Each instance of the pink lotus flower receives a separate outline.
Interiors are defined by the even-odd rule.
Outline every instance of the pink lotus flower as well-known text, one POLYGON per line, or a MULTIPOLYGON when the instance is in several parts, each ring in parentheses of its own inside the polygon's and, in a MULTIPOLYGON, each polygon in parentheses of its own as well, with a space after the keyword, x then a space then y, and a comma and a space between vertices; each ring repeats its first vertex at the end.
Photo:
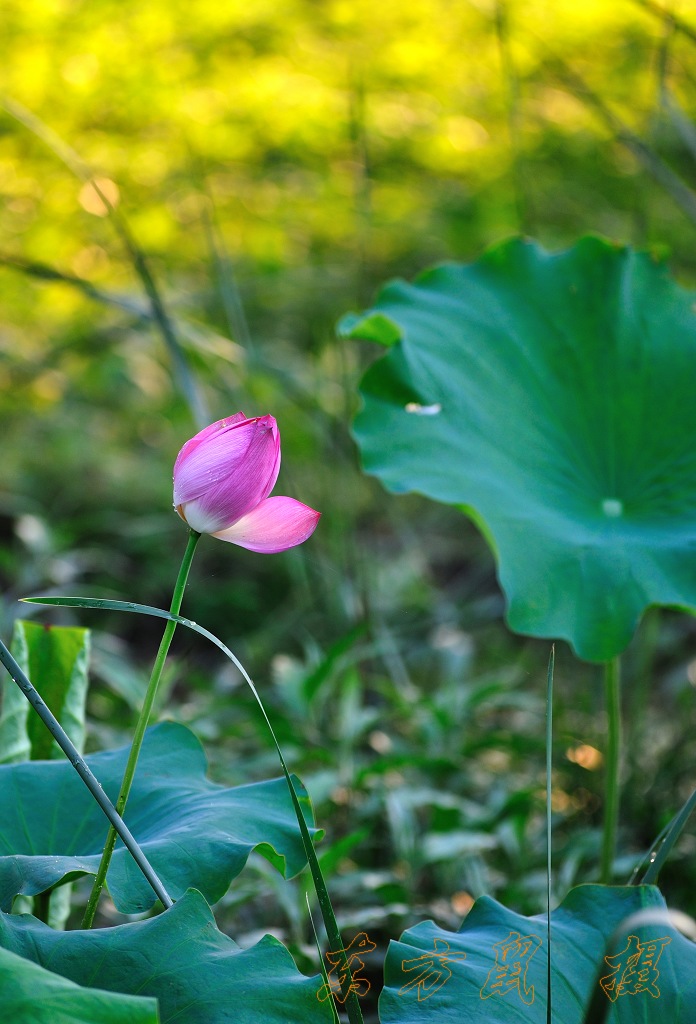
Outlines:
POLYGON ((268 497, 276 482, 280 466, 280 439, 276 421, 271 415, 247 418, 240 412, 209 425, 184 444, 174 464, 174 505, 179 515, 196 532, 205 533, 256 552, 276 553, 305 542, 315 529, 321 514, 290 497, 268 497))

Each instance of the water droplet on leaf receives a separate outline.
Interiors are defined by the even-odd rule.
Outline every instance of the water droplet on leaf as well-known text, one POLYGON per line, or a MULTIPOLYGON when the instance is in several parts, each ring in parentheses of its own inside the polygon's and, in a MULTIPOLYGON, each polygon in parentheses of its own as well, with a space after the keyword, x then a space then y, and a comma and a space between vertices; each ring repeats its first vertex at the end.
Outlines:
POLYGON ((609 518, 617 518, 622 516, 624 511, 623 502, 615 498, 607 498, 602 501, 601 506, 604 515, 609 518))

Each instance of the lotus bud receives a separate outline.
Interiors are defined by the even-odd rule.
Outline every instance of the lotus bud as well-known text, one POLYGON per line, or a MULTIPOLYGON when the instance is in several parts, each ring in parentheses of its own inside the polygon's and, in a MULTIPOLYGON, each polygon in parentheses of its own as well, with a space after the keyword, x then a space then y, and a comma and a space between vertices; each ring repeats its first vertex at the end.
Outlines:
POLYGON ((290 497, 268 497, 276 482, 280 466, 280 438, 276 421, 271 415, 249 418, 240 412, 209 425, 184 444, 176 459, 173 472, 175 509, 192 530, 262 553, 276 553, 305 542, 315 529, 321 514, 290 497))

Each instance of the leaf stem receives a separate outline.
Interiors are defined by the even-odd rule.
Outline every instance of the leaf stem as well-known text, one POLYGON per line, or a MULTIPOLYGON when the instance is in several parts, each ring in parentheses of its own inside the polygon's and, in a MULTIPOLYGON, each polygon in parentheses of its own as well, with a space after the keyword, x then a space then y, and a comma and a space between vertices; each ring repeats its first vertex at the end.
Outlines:
POLYGON ((18 685, 51 733, 107 817, 138 865, 140 869, 165 907, 173 906, 173 902, 132 835, 112 804, 91 770, 31 682, 22 670, 4 643, 0 639, 0 662, 4 665, 14 682, 18 685))
POLYGON ((50 899, 52 892, 51 890, 47 890, 34 896, 33 901, 33 908, 32 912, 34 917, 46 924, 49 924, 50 899))
POLYGON ((619 812, 619 782, 621 746, 620 662, 618 657, 604 663, 604 682, 608 724, 603 837, 602 847, 600 881, 604 884, 610 884, 613 872, 619 812))
MULTIPOLYGON (((132 785, 145 733, 151 714, 166 659, 176 627, 176 622, 168 619, 153 667, 143 703, 137 722, 131 748, 116 804, 117 814, 123 814, 132 785)), ((117 836, 116 832, 112 825, 108 832, 101 859, 82 922, 82 928, 87 929, 92 927, 99 899, 102 892, 113 853, 117 836)), ((173 592, 170 608, 172 614, 178 615, 197 542, 201 535, 190 529, 187 544, 173 592)))

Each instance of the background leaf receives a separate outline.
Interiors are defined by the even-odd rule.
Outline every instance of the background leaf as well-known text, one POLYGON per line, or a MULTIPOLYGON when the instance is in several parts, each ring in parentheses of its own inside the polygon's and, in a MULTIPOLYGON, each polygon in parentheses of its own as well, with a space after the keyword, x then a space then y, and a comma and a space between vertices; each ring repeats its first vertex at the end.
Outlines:
POLYGON ((691 294, 679 288, 649 256, 591 237, 555 256, 528 242, 512 240, 495 247, 470 267, 451 263, 423 273, 412 285, 398 280, 386 286, 362 321, 347 320, 348 336, 391 342, 396 329, 400 339, 364 376, 361 387, 364 405, 354 424, 365 468, 394 492, 414 491, 463 507, 484 532, 495 552, 510 626, 520 633, 568 639, 580 656, 592 661, 608 661, 627 645, 643 611, 653 603, 696 610, 696 402, 696 325, 691 294))
MULTIPOLYGON (((85 725, 85 707, 88 684, 89 630, 78 627, 49 626, 23 620, 15 620, 11 651, 21 668, 31 680, 80 753, 84 750, 85 725)), ((65 757, 37 715, 33 714, 26 699, 13 681, 5 676, 2 681, 2 701, 0 717, 0 763, 65 757)))
MULTIPOLYGON (((459 1024, 463 1019, 469 1024, 521 1024, 546 1024, 547 965, 546 913, 529 918, 513 913, 488 896, 477 900, 458 933, 443 930, 430 921, 421 923, 390 945, 385 966, 385 988, 379 1001, 382 1024, 459 1024), (445 980, 437 991, 424 952, 434 952, 436 940, 441 952, 466 955, 464 959, 435 962, 434 970, 442 970, 445 980), (503 947, 494 945, 507 941, 511 933, 522 940, 531 935, 531 948, 539 946, 530 956, 509 951, 505 970, 503 947), (414 983, 421 972, 431 974, 432 993, 414 983), (516 963, 519 967, 520 985, 514 984, 516 963), (420 966, 407 963, 422 957, 420 966)), ((611 957, 628 947, 628 934, 611 934, 629 916, 646 908, 667 911, 661 894, 654 886, 616 887, 585 885, 573 889, 552 915, 552 985, 554 1018, 566 1024, 580 1024, 599 976, 611 978, 614 966, 603 961, 609 941, 611 957)), ((660 937, 671 940, 661 948, 656 977, 649 970, 646 976, 654 991, 624 991, 614 999, 608 1020, 620 1024, 692 1024, 696 993, 696 951, 693 945, 664 920, 629 927, 641 942, 660 937)))
POLYGON ((13 1024, 158 1024, 157 1004, 153 999, 110 993, 81 987, 5 949, 0 949, 0 1001, 4 1019, 13 1024))
MULTIPOLYGON (((36 680, 35 685, 79 752, 84 751, 86 703, 89 680, 90 631, 84 628, 46 625, 18 619, 14 623, 12 649, 19 666, 29 678, 36 680)), ((52 758, 63 759, 65 755, 37 715, 33 713, 25 696, 11 679, 3 674, 0 713, 0 763, 52 758)), ((51 894, 46 918, 52 927, 63 928, 69 916, 72 891, 68 884, 51 894)), ((32 903, 27 899, 21 910, 32 911, 32 903)))
MULTIPOLYGON (((284 778, 227 789, 205 779, 206 758, 196 737, 181 724, 162 723, 148 730, 125 816, 128 825, 173 898, 178 898, 189 886, 197 886, 212 903, 222 897, 234 877, 242 870, 251 851, 258 848, 277 868, 289 876, 298 873, 306 862, 297 823, 284 778)), ((72 878, 96 872, 106 832, 105 818, 67 762, 34 762, 0 767, 0 907, 9 910, 16 894, 33 895, 72 878)), ((148 909, 155 901, 154 894, 119 840, 107 880, 112 900, 122 913, 135 913, 148 909)), ((113 801, 123 774, 128 748, 88 756, 88 763, 113 801)), ((310 803, 299 781, 295 781, 307 819, 311 821, 310 803)))
POLYGON ((251 948, 242 950, 232 939, 218 931, 212 913, 199 892, 190 891, 165 913, 146 921, 90 931, 55 932, 29 916, 0 915, 0 946, 41 964, 81 985, 97 984, 107 990, 153 996, 158 998, 161 1024, 176 1020, 200 1024, 287 1024, 290 1020, 318 1024, 332 1020, 330 1010, 315 997, 322 983, 321 977, 307 978, 300 975, 288 951, 275 939, 268 935, 251 948))

